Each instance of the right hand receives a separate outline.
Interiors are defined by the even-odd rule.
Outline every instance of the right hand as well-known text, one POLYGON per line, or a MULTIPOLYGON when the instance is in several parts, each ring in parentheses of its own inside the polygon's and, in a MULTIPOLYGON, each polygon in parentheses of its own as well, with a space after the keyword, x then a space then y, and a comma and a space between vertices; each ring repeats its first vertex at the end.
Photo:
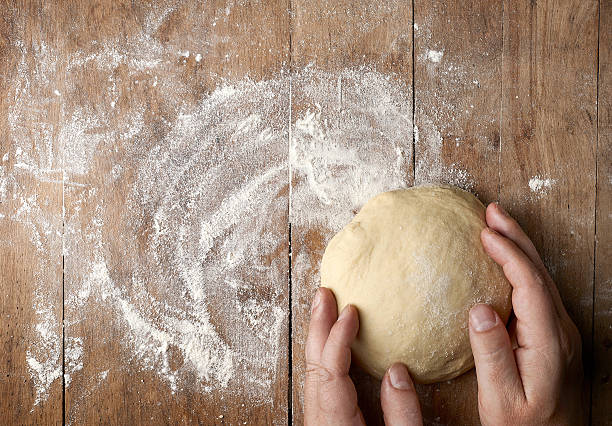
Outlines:
POLYGON ((510 325, 511 334, 517 340, 514 349, 504 323, 493 309, 486 305, 477 305, 470 310, 469 333, 477 373, 479 413, 483 425, 564 424, 583 424, 581 391, 582 371, 580 334, 564 308, 558 290, 548 273, 533 244, 517 223, 496 204, 490 204, 486 212, 487 228, 481 233, 481 239, 486 252, 500 265, 513 288, 512 301, 515 318, 510 325))

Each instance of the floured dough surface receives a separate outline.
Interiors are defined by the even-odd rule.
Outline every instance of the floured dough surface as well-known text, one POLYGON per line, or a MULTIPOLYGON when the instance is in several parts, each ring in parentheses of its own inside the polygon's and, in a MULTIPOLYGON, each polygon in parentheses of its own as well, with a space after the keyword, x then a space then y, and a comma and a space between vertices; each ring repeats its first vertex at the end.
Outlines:
POLYGON ((499 266, 485 253, 480 240, 480 231, 486 227, 484 206, 475 196, 458 188, 447 186, 422 186, 382 193, 370 200, 344 229, 334 236, 327 246, 321 265, 321 285, 334 291, 340 311, 346 304, 356 305, 360 318, 360 330, 352 349, 355 360, 372 375, 381 378, 392 363, 399 361, 407 365, 414 379, 423 384, 451 379, 472 368, 473 360, 468 333, 468 312, 477 303, 489 303, 506 322, 511 310, 511 287, 499 266))

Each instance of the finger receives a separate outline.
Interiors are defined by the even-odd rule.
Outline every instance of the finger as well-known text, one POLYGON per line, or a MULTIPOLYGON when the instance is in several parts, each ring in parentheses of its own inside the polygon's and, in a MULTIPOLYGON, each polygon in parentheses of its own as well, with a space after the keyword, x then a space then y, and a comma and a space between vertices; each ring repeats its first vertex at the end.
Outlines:
POLYGON ((532 242, 515 220, 497 203, 492 203, 487 206, 486 213, 486 221, 488 226, 507 238, 513 241, 528 257, 536 266, 544 266, 538 253, 532 242))
POLYGON ((493 260, 501 266, 507 279, 513 287, 512 298, 513 309, 517 320, 517 339, 519 346, 529 348, 537 348, 555 341, 557 330, 558 317, 549 291, 540 273, 523 251, 507 238, 500 235, 489 228, 485 228, 481 234, 481 239, 485 250, 493 260))
POLYGON ((381 389, 381 403, 386 426, 413 425, 422 425, 423 423, 419 400, 412 380, 405 365, 396 362, 387 372, 383 378, 381 389))
POLYGON ((476 369, 479 397, 479 402, 489 407, 503 409, 505 404, 518 398, 524 398, 524 392, 508 333, 498 314, 489 305, 479 304, 470 309, 469 322, 469 335, 476 369))
POLYGON ((358 332, 359 324, 357 311, 354 306, 347 305, 343 310, 331 330, 325 344, 318 369, 318 401, 322 416, 333 419, 333 424, 363 424, 363 419, 357 403, 357 394, 353 383, 348 374, 351 360, 351 352, 350 348, 358 332))
POLYGON ((337 308, 334 296, 330 290, 322 287, 317 290, 314 297, 311 309, 311 316, 305 350, 306 358, 306 371, 304 389, 304 406, 305 424, 316 424, 318 421, 318 393, 319 365, 322 352, 331 329, 337 318, 337 308))
POLYGON ((497 203, 492 203, 487 207, 486 214, 486 219, 488 226, 507 238, 513 241, 527 256, 539 270, 548 286, 555 305, 559 313, 565 313, 565 309, 562 302, 560 295, 556 286, 549 276, 545 266, 531 240, 516 221, 497 203))
POLYGON ((350 367, 351 353, 350 347, 357 334, 359 326, 359 322, 356 308, 351 305, 347 305, 342 311, 336 322, 331 329, 321 356, 321 365, 330 371, 338 375, 347 375, 350 367))
POLYGON ((337 318, 337 307, 334 295, 328 288, 321 287, 316 292, 311 309, 311 316, 306 343, 306 362, 319 364, 322 352, 333 325, 337 318))

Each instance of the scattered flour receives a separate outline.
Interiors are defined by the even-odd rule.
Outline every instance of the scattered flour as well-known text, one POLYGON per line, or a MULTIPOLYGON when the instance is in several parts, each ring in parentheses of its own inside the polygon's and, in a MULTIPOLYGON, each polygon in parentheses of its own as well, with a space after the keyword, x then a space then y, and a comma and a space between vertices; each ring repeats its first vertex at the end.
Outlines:
MULTIPOLYGON (((123 349, 121 365, 157 373, 173 393, 192 387, 201 392, 236 396, 256 405, 272 403, 272 386, 285 371, 278 368, 286 359, 289 312, 287 294, 287 214, 292 224, 317 226, 332 232, 341 228, 368 199, 384 190, 409 186, 413 135, 421 153, 416 160, 417 182, 449 182, 470 188, 470 174, 455 165, 440 162, 442 139, 433 122, 425 120, 418 128, 412 121, 412 92, 399 77, 364 68, 326 72, 310 67, 260 82, 247 78, 219 84, 215 90, 194 100, 189 83, 181 80, 178 62, 194 57, 198 64, 204 57, 182 48, 162 46, 153 35, 165 18, 147 20, 145 32, 121 45, 110 40, 63 57, 47 45, 18 46, 22 53, 9 110, 11 150, 3 155, 0 170, 0 202, 11 201, 11 207, 1 218, 21 225, 43 258, 54 246, 59 227, 38 197, 21 191, 20 181, 26 178, 62 186, 66 200, 61 237, 66 262, 65 341, 65 384, 74 386, 80 371, 96 372, 85 385, 94 390, 117 365, 84 366, 84 348, 91 348, 90 337, 77 335, 73 325, 88 319, 89 311, 112 319, 123 349), (123 78, 149 91, 165 112, 157 115, 140 104, 129 104, 115 74, 120 68, 123 78), (76 108, 67 101, 78 95, 78 82, 93 71, 100 77, 97 89, 104 104, 80 102, 76 108), (47 110, 58 105, 59 120, 47 120, 47 110), (110 195, 122 188, 125 199, 114 200, 110 195), (66 73, 59 87, 55 80, 59 69, 66 73), (92 172, 109 165, 101 177, 92 172)), ((61 338, 56 306, 40 303, 49 295, 42 278, 37 293, 37 319, 26 355, 36 393, 36 404, 45 400, 52 382, 61 378, 61 338)), ((298 274, 311 268, 306 252, 296 252, 294 260, 298 274)), ((443 52, 432 51, 432 62, 440 62, 443 52)), ((218 11, 219 19, 226 19, 226 9, 218 11)))
MULTIPOLYGON (((67 194, 80 193, 79 203, 96 213, 81 234, 75 233, 67 239, 67 269, 80 260, 71 253, 91 252, 91 258, 79 267, 90 272, 83 278, 71 277, 66 306, 67 318, 80 319, 87 308, 104 309, 125 331, 126 363, 157 374, 173 392, 182 391, 187 384, 204 393, 233 394, 259 405, 272 403, 271 388, 280 374, 278 360, 286 358, 288 306, 285 294, 287 256, 273 256, 286 241, 286 225, 279 218, 286 217, 287 196, 282 194, 287 185, 288 80, 256 82, 247 79, 231 85, 222 85, 195 105, 179 105, 176 117, 167 123, 168 131, 164 138, 144 138, 146 128, 127 138, 130 142, 122 158, 100 184, 107 194, 125 172, 135 175, 126 200, 114 205, 105 204, 94 189, 71 188, 67 194), (105 218, 113 212, 124 220, 119 232, 105 218), (139 230, 151 227, 143 249, 139 230), (122 253, 119 266, 111 257, 112 253, 122 253)), ((68 234, 82 226, 82 213, 76 208, 76 214, 67 213, 66 226, 68 234)))
POLYGON ((26 360, 34 385, 36 396, 35 395, 34 407, 42 401, 46 400, 47 393, 51 385, 56 379, 60 378, 62 373, 61 360, 61 339, 57 332, 57 326, 56 315, 52 307, 39 300, 37 304, 35 311, 39 321, 35 326, 34 335, 32 339, 36 344, 29 347, 26 351, 26 360))
POLYGON ((64 351, 65 367, 64 379, 66 387, 70 386, 72 375, 83 369, 83 342, 82 338, 76 337, 69 337, 66 342, 64 351))
POLYGON ((440 160, 442 152, 442 136, 431 119, 424 115, 421 115, 421 128, 415 127, 415 150, 418 156, 415 165, 415 178, 417 184, 422 184, 434 182, 438 182, 452 184, 467 190, 471 190, 473 186, 473 182, 468 172, 455 164, 446 165, 440 160))
MULTIPOLYGON (((491 106, 488 101, 480 101, 492 88, 492 82, 498 84, 501 60, 495 55, 490 55, 491 45, 483 38, 475 39, 472 47, 455 51, 451 48, 440 45, 440 39, 436 34, 433 14, 417 14, 416 19, 419 25, 419 31, 415 35, 415 74, 417 81, 415 96, 415 123, 421 134, 421 139, 427 143, 416 149, 416 158, 432 157, 422 151, 444 146, 444 158, 457 158, 457 164, 440 164, 443 176, 455 169, 455 184, 466 189, 473 189, 471 184, 467 185, 466 179, 473 180, 462 169, 475 167, 470 164, 461 164, 473 156, 471 150, 475 150, 486 165, 497 163, 500 141, 499 134, 500 122, 499 108, 491 106)), ((424 179, 428 180, 435 175, 440 175, 440 168, 434 171, 426 171, 424 179)), ((434 157, 442 155, 440 150, 434 157)), ((421 178, 417 172, 417 181, 421 178)), ((476 176, 482 180, 484 176, 476 176)))
POLYGON ((426 56, 426 58, 430 61, 435 63, 439 63, 441 61, 444 54, 443 50, 438 51, 434 50, 428 50, 426 56))
POLYGON ((370 198, 382 191, 407 186, 412 177, 409 173, 412 147, 412 102, 410 88, 398 81, 397 76, 389 76, 366 69, 343 70, 337 74, 330 74, 319 71, 305 70, 303 74, 294 76, 292 83, 293 90, 304 94, 309 105, 305 110, 292 113, 295 119, 289 153, 293 176, 291 221, 296 224, 313 224, 337 231, 349 221, 356 211, 370 198))
POLYGON ((533 193, 537 196, 542 196, 547 194, 552 188, 556 181, 555 179, 547 178, 538 175, 531 178, 528 183, 530 189, 532 193, 533 193))

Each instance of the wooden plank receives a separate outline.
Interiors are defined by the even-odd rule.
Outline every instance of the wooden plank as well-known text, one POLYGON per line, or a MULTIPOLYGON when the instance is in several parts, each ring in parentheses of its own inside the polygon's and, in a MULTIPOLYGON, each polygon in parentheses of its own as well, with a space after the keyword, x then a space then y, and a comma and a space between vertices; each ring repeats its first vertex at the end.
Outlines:
MULTIPOLYGON (((596 1, 536 2, 526 1, 504 1, 503 111, 500 201, 518 221, 533 241, 558 287, 565 306, 581 332, 583 344, 583 359, 591 359, 591 347, 593 304, 593 255, 594 239, 596 111, 597 91, 597 32, 598 6, 596 1)), ((586 383, 584 393, 587 407, 590 386, 586 383)))
POLYGON ((40 4, 18 7, 3 3, 0 7, 0 286, 0 323, 2 327, 0 342, 0 412, 5 424, 60 424, 62 420, 62 194, 59 147, 51 138, 58 113, 58 103, 53 100, 49 87, 59 80, 54 77, 48 80, 41 77, 41 66, 31 54, 43 49, 44 34, 53 29, 53 22, 42 19, 40 4))
MULTIPOLYGON (((370 197, 384 190, 412 183, 412 12, 410 2, 391 2, 380 4, 364 1, 292 1, 292 137, 290 141, 290 160, 292 167, 291 229, 292 257, 292 419, 294 424, 303 424, 304 343, 308 326, 311 298, 319 284, 319 264, 327 242, 357 211, 370 197)), ((380 382, 353 368, 351 373, 356 385, 360 405, 369 424, 382 424, 379 399, 380 382)))
POLYGON ((609 405, 612 400, 612 265, 612 196, 612 26, 612 2, 603 0, 600 5, 599 40, 598 116, 597 168, 596 206, 595 271, 593 343, 593 356, 592 409, 591 422, 595 425, 603 425, 612 423, 612 410, 609 405))
POLYGON ((66 204, 66 421, 76 424, 107 423, 115 424, 246 423, 286 424, 287 420, 288 389, 288 213, 287 152, 289 85, 279 78, 289 50, 289 23, 286 2, 187 2, 183 4, 110 2, 74 3, 62 8, 65 43, 61 53, 67 62, 62 115, 67 163, 66 204))
MULTIPOLYGON (((473 192, 485 203, 497 200, 499 181, 500 106, 501 98, 502 6, 499 1, 482 0, 473 2, 415 1, 415 78, 415 128, 419 135, 415 147, 415 179, 416 183, 433 182, 451 183, 473 192)), ((425 422, 435 424, 479 424, 475 371, 471 371, 451 381, 419 387, 425 422)))

